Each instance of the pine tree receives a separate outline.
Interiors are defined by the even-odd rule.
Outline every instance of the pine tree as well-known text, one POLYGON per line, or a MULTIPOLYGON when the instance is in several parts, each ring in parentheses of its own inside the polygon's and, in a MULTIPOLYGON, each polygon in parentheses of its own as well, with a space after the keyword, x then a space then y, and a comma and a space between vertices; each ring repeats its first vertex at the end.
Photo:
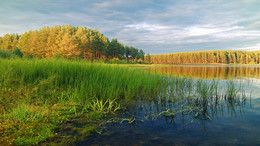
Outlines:
POLYGON ((87 55, 89 51, 88 46, 88 38, 86 28, 80 27, 79 26, 75 34, 78 38, 78 40, 80 43, 79 47, 81 48, 81 55, 83 58, 87 58, 87 55))
POLYGON ((0 49, 2 49, 3 39, 4 38, 0 37, 0 49))
POLYGON ((12 45, 11 36, 8 34, 6 34, 5 36, 4 34, 2 46, 3 49, 11 52, 12 50, 12 45))
POLYGON ((10 50, 14 51, 17 47, 19 38, 19 35, 17 34, 15 34, 11 37, 13 37, 12 42, 12 49, 10 50))
POLYGON ((142 59, 144 62, 144 56, 145 54, 143 50, 142 49, 139 51, 139 55, 140 59, 142 59))
POLYGON ((130 48, 127 46, 125 46, 124 50, 125 48, 125 55, 127 62, 128 60, 128 58, 130 54, 130 48))
POLYGON ((76 39, 73 39, 69 33, 65 33, 62 39, 59 44, 59 48, 60 47, 57 53, 61 56, 67 58, 76 58, 82 53, 79 51, 79 47, 77 41, 74 40, 76 39))
POLYGON ((58 36, 60 31, 61 31, 61 27, 59 26, 53 26, 55 27, 51 27, 49 33, 47 40, 46 47, 46 58, 50 58, 54 56, 57 52, 59 48, 59 43, 58 45, 59 41, 57 39, 58 36))
POLYGON ((148 63, 151 63, 151 58, 150 54, 147 54, 146 58, 148 59, 146 59, 148 63))
POLYGON ((131 52, 130 53, 133 60, 137 58, 136 57, 138 54, 138 50, 135 48, 131 46, 130 47, 131 52))
POLYGON ((88 29, 85 27, 81 27, 68 25, 58 26, 51 27, 44 27, 40 30, 30 31, 26 32, 20 36, 16 34, 11 35, 7 34, 2 38, 0 38, 0 47, 5 50, 12 51, 17 47, 23 52, 25 56, 32 56, 39 57, 50 58, 55 56, 55 54, 68 58, 77 58, 79 57, 87 59, 103 59, 116 57, 122 59, 125 54, 128 59, 128 55, 131 55, 133 59, 137 58, 141 55, 138 54, 138 49, 126 47, 125 49, 124 45, 120 43, 115 39, 110 42, 108 38, 96 30, 88 29))

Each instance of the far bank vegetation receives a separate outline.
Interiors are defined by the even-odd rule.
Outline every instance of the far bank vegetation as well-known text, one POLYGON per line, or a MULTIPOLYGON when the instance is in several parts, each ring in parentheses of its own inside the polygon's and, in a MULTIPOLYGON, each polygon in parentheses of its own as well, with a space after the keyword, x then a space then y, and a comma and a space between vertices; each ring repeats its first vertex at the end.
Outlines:
POLYGON ((157 64, 259 64, 260 62, 260 51, 224 51, 220 50, 222 51, 203 51, 191 52, 175 53, 171 54, 153 55, 146 55, 145 58, 145 62, 147 62, 157 64))

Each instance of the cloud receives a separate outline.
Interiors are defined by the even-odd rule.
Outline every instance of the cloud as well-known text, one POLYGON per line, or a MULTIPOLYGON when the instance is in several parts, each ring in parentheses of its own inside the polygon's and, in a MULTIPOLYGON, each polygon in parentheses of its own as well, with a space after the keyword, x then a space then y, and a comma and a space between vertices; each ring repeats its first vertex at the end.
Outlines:
POLYGON ((253 45, 249 45, 245 47, 238 48, 236 48, 240 50, 253 51, 259 51, 260 49, 260 43, 253 45))
POLYGON ((249 24, 247 28, 249 29, 253 29, 254 30, 255 29, 260 30, 260 21, 255 21, 257 22, 254 22, 250 24, 249 24))
POLYGON ((67 24, 91 27, 89 28, 97 29, 111 39, 116 38, 121 42, 127 45, 131 45, 143 50, 148 53, 153 54, 206 50, 245 48, 249 49, 253 47, 257 49, 259 45, 260 31, 260 12, 259 8, 260 2, 257 0, 233 0, 229 1, 221 0, 210 1, 206 0, 174 0, 176 1, 166 0, 162 1, 156 0, 146 0, 142 1, 138 0, 125 1, 119 0, 109 0, 105 1, 101 0, 92 1, 78 0, 73 1, 67 0, 55 0, 57 1, 48 0, 43 1, 37 0, 16 0, 10 1, 4 0, 0 6, 0 37, 7 33, 22 33, 29 30, 38 29, 46 25, 50 26, 67 24))
POLYGON ((165 29, 169 29, 171 27, 167 26, 164 26, 152 24, 142 23, 140 24, 127 25, 124 27, 129 28, 131 28, 139 30, 145 30, 156 31, 160 31, 165 29))
POLYGON ((217 26, 215 27, 205 27, 197 26, 193 26, 189 28, 186 28, 187 34, 189 36, 199 36, 208 35, 220 33, 224 32, 228 32, 228 31, 240 29, 240 27, 236 26, 234 26, 230 28, 218 28, 217 26))

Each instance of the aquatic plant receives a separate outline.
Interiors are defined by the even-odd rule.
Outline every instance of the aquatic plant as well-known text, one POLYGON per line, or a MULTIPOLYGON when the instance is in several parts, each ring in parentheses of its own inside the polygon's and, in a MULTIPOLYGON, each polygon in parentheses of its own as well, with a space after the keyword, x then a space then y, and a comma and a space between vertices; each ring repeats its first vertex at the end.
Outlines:
POLYGON ((97 99, 95 100, 94 100, 88 104, 88 106, 92 111, 97 112, 106 113, 104 114, 109 113, 114 113, 120 109, 120 103, 119 105, 116 101, 115 103, 115 99, 113 100, 108 99, 104 101, 101 99, 102 100, 97 99))

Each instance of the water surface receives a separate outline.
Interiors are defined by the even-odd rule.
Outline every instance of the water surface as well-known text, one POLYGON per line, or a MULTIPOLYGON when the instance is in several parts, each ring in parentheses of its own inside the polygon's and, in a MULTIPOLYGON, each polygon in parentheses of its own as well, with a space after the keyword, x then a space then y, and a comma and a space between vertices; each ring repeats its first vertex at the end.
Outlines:
POLYGON ((169 75, 174 76, 183 76, 196 78, 211 79, 215 78, 218 79, 224 79, 239 78, 244 77, 255 78, 260 79, 260 66, 254 65, 248 66, 238 65, 234 66, 228 65, 187 65, 183 66, 179 66, 159 67, 150 67, 146 69, 150 71, 155 71, 160 73, 169 75))
POLYGON ((245 99, 241 97, 237 100, 232 101, 223 99, 217 102, 214 100, 204 100, 200 102, 202 111, 196 117, 196 109, 185 111, 186 106, 197 104, 194 102, 188 102, 187 100, 171 101, 160 98, 150 101, 137 101, 131 105, 127 105, 126 110, 122 111, 118 118, 126 119, 135 118, 135 121, 131 123, 127 121, 111 123, 107 124, 102 127, 103 132, 100 134, 95 133, 85 140, 78 143, 77 145, 134 145, 260 145, 260 85, 259 74, 260 68, 257 66, 176 66, 172 67, 167 67, 149 68, 150 71, 156 71, 173 76, 187 76, 195 78, 211 79, 214 78, 220 79, 220 86, 226 82, 225 79, 239 79, 235 81, 237 85, 243 82, 244 95, 246 95, 245 99), (174 116, 164 116, 159 114, 168 109, 179 111, 183 110, 184 112, 179 112, 174 116))

